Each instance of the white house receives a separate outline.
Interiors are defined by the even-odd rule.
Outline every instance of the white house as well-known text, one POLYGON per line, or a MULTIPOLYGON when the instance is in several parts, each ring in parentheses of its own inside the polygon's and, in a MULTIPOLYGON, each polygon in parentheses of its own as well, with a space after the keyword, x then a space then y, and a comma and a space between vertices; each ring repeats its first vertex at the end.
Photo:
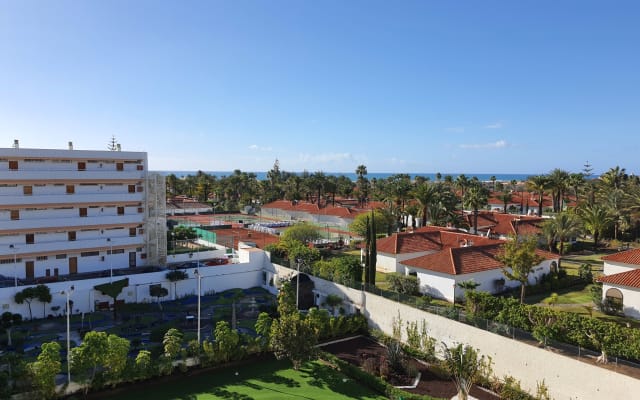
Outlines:
POLYGON ((603 285, 603 300, 608 299, 622 305, 622 309, 625 315, 635 318, 640 318, 640 249, 631 249, 602 257, 604 264, 604 275, 598 279, 603 285))
MULTIPOLYGON (((504 265, 495 258, 501 250, 501 244, 483 244, 481 245, 469 245, 462 247, 449 247, 437 252, 406 260, 401 262, 406 274, 414 274, 419 278, 421 292, 439 298, 451 301, 464 295, 464 290, 456 286, 459 283, 471 280, 479 284, 476 290, 497 293, 507 288, 514 288, 519 286, 521 282, 505 280, 502 270, 504 265)), ((535 284, 543 274, 549 274, 551 264, 558 261, 557 255, 541 250, 535 250, 544 259, 541 263, 533 268, 533 272, 529 276, 529 284, 535 284)))

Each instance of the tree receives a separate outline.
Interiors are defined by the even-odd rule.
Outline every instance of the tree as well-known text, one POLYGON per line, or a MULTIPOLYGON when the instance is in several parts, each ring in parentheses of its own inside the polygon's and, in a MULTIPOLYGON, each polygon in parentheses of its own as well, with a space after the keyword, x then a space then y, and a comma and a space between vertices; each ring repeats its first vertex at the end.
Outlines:
MULTIPOLYGON (((366 236, 367 218, 370 218, 371 213, 361 213, 355 217, 353 221, 349 226, 349 230, 353 235, 361 238, 365 238, 366 236)), ((372 211, 373 214, 376 220, 376 234, 384 234, 388 232, 390 226, 394 225, 392 219, 381 210, 377 209, 372 211)))
POLYGON ((386 275, 386 281, 389 286, 389 289, 396 292, 401 294, 414 295, 419 292, 419 281, 417 277, 412 275, 406 275, 394 272, 386 275))
POLYGON ((503 192, 498 196, 499 198, 503 203, 503 213, 507 214, 507 209, 508 203, 512 202, 513 196, 511 193, 507 192, 503 192))
POLYGON ((599 204, 595 204, 591 205, 587 205, 578 209, 578 214, 581 220, 585 230, 588 233, 593 237, 593 243, 594 251, 597 251, 599 239, 603 232, 610 227, 614 220, 613 218, 606 208, 599 204))
POLYGON ((476 350, 470 346, 463 346, 461 343, 451 349, 443 343, 444 351, 444 365, 446 369, 451 375, 458 391, 457 399, 464 400, 468 398, 469 392, 474 382, 478 378, 482 359, 478 359, 478 354, 476 350))
POLYGON ((478 217, 479 209, 483 207, 487 204, 488 196, 487 190, 479 183, 475 183, 468 189, 463 200, 465 206, 473 211, 474 221, 473 225, 474 229, 474 233, 477 234, 478 222, 478 217))
POLYGON ((178 356, 180 354, 180 350, 182 346, 183 334, 182 332, 175 328, 170 328, 165 334, 163 338, 163 344, 164 354, 167 358, 171 360, 175 360, 178 356))
POLYGON ((87 382, 86 392, 97 382, 97 375, 99 374, 115 384, 120 379, 121 375, 125 368, 130 345, 128 340, 105 332, 91 331, 86 333, 81 345, 72 349, 71 354, 71 366, 75 375, 82 382, 87 382))
POLYGON ((548 188, 548 178, 543 175, 535 175, 537 176, 532 176, 528 178, 526 184, 529 189, 534 192, 538 194, 538 216, 540 217, 542 216, 543 206, 544 193, 548 188))
POLYGON ((334 294, 330 294, 326 297, 325 301, 326 305, 331 308, 332 314, 335 315, 335 311, 338 306, 342 305, 343 301, 342 297, 339 296, 334 294))
POLYGON ((503 264, 502 271, 506 278, 512 280, 519 281, 521 285, 520 302, 524 304, 525 288, 528 283, 529 275, 533 270, 534 267, 542 262, 543 258, 536 253, 536 238, 532 236, 520 240, 516 237, 512 237, 506 243, 502 245, 502 251, 495 258, 503 264))
POLYGON ((270 335, 270 346, 273 351, 276 358, 281 359, 287 358, 291 360, 294 369, 299 369, 303 361, 311 359, 315 353, 315 347, 318 337, 314 328, 310 322, 302 318, 295 305, 295 296, 289 282, 284 282, 280 290, 278 297, 278 306, 279 318, 274 320, 271 325, 270 335))
POLYGON ((168 290, 160 285, 160 284, 149 285, 149 292, 150 296, 155 297, 156 297, 159 308, 161 312, 161 319, 163 319, 163 310, 162 305, 160 301, 160 298, 168 295, 168 290))
POLYGON ((2 314, 1 319, 2 326, 5 330, 7 337, 7 346, 12 346, 12 339, 11 334, 12 328, 22 323, 22 315, 17 313, 12 313, 7 311, 2 314))
POLYGON ((184 271, 180 270, 174 270, 166 273, 165 276, 166 279, 173 283, 174 288, 173 295, 173 299, 175 300, 177 296, 176 297, 177 287, 177 282, 188 278, 188 274, 184 271))
POLYGON ((52 399, 57 397, 56 390, 56 384, 55 379, 57 374, 61 371, 60 350, 60 345, 56 342, 48 342, 42 344, 40 353, 35 361, 28 364, 28 368, 31 374, 33 385, 38 389, 39 398, 52 399))
POLYGON ((296 240, 305 244, 311 242, 320 238, 320 234, 317 227, 306 223, 298 223, 286 229, 282 234, 282 240, 296 240))
POLYGON ((371 216, 371 227, 370 231, 371 239, 370 237, 369 260, 369 276, 370 280, 369 285, 375 286, 376 277, 377 257, 377 243, 376 224, 375 215, 372 211, 371 216))
POLYGON ((41 302, 43 305, 43 318, 46 318, 46 305, 52 301, 52 296, 49 287, 43 284, 42 284, 35 286, 37 300, 41 302))
POLYGON ((564 242, 568 241, 579 233, 581 229, 580 221, 574 213, 569 211, 568 211, 558 213, 554 218, 544 222, 552 226, 555 233, 556 238, 559 242, 559 253, 560 261, 564 251, 564 242))
POLYGON ((114 303, 113 306, 113 315, 114 321, 117 317, 117 298, 124 288, 129 285, 129 278, 124 279, 94 286, 96 287, 93 288, 99 291, 104 295, 106 295, 112 298, 114 303))
POLYGON ((466 293, 474 291, 479 285, 480 287, 480 283, 476 282, 472 279, 470 279, 465 281, 459 282, 458 281, 457 286, 463 289, 465 293, 465 297, 466 297, 466 293))
POLYGON ((270 335, 271 327, 273 320, 267 312, 261 312, 258 316, 254 327, 259 339, 260 346, 263 351, 266 350, 269 344, 270 335))
POLYGON ((149 378, 151 374, 153 369, 153 363, 150 351, 146 350, 140 350, 137 355, 135 359, 135 366, 136 374, 139 379, 144 379, 149 378))
POLYGON ((236 351, 237 351, 240 339, 237 331, 231 329, 226 321, 218 321, 215 328, 214 333, 215 341, 220 359, 224 362, 228 362, 236 351))
POLYGON ((38 298, 38 293, 35 287, 28 287, 20 291, 15 294, 14 301, 18 304, 22 304, 27 303, 29 312, 29 319, 31 320, 33 319, 32 315, 31 302, 38 298))

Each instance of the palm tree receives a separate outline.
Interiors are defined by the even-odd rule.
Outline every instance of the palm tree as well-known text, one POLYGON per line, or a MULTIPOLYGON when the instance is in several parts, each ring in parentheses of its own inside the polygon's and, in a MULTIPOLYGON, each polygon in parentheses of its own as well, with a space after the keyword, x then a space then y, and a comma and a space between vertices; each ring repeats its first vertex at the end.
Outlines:
POLYGON ((548 178, 544 175, 535 175, 537 176, 532 176, 527 179, 526 184, 529 189, 530 190, 538 194, 538 216, 541 217, 543 208, 543 200, 544 194, 548 187, 548 178))
POLYGON ((586 183, 584 176, 582 173, 572 173, 569 177, 568 181, 569 187, 570 185, 573 189, 576 201, 576 205, 577 204, 579 203, 579 199, 580 189, 584 187, 586 183))
POLYGON ((476 183, 469 187, 465 195, 464 200, 464 207, 473 210, 474 220, 474 233, 477 234, 477 225, 479 209, 483 207, 487 204, 488 198, 488 194, 486 189, 480 184, 476 183))
POLYGON ((426 226, 429 215, 429 210, 436 200, 437 196, 437 188, 435 184, 431 184, 427 181, 426 182, 418 186, 413 190, 412 194, 414 198, 418 203, 420 208, 420 214, 422 218, 421 222, 421 226, 426 226))
POLYGON ((507 214, 507 207, 508 203, 512 201, 512 194, 508 192, 504 192, 498 196, 499 198, 503 203, 503 213, 507 214))
POLYGON ((586 232, 592 235, 594 241, 593 246, 595 251, 597 251, 599 238, 602 233, 612 224, 614 220, 613 218, 606 208, 599 204, 595 204, 590 206, 588 205, 579 209, 578 210, 582 223, 586 232))
POLYGON ((568 186, 569 176, 569 172, 556 168, 548 175, 549 183, 549 187, 552 191, 553 209, 556 213, 561 212, 563 208, 563 204, 564 193, 568 186))
POLYGON ((358 203, 361 208, 368 197, 369 183, 366 177, 367 173, 367 169, 365 165, 359 165, 356 170, 357 179, 356 183, 358 191, 358 203))
POLYGON ((468 178, 463 174, 460 174, 456 179, 454 183, 456 188, 460 189, 461 193, 461 196, 464 200, 466 190, 470 183, 468 178))
POLYGON ((556 238, 559 242, 559 264, 560 264, 564 249, 564 243, 579 234, 582 228, 581 223, 574 212, 561 212, 548 222, 553 226, 556 236, 556 238))

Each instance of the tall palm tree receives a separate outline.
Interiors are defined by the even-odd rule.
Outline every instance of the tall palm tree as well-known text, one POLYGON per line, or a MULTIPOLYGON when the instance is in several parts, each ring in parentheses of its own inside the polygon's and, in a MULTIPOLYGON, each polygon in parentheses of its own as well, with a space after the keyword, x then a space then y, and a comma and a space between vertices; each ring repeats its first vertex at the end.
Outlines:
POLYGON ((564 194, 568 187, 569 177, 569 172, 556 168, 548 175, 549 183, 549 187, 552 193, 553 207, 554 212, 559 213, 563 208, 563 204, 564 194))
POLYGON ((456 188, 458 188, 461 192, 461 196, 464 200, 466 190, 470 183, 468 178, 463 174, 460 174, 456 179, 454 183, 456 188))
POLYGON ((542 215, 544 194, 548 187, 548 178, 544 175, 534 175, 536 176, 531 176, 527 179, 526 184, 530 191, 534 192, 538 194, 538 216, 541 217, 542 215))
POLYGON ((604 206, 597 204, 593 205, 587 205, 578 209, 578 214, 584 227, 585 231, 592 235, 594 251, 597 251, 600 236, 615 220, 604 206))
POLYGON ((487 205, 488 198, 488 194, 486 189, 480 183, 476 183, 469 187, 466 193, 463 201, 465 208, 471 209, 473 211, 474 219, 474 233, 477 234, 478 223, 478 217, 479 209, 487 205))
POLYGON ((356 173, 357 177, 356 184, 358 191, 358 204, 361 208, 368 197, 369 183, 366 177, 367 173, 367 169, 365 165, 359 165, 356 169, 356 173))
POLYGON ((507 209, 508 203, 512 201, 512 194, 508 192, 502 192, 498 197, 503 203, 503 213, 507 214, 507 209))
POLYGON ((579 204, 579 198, 580 190, 584 187, 586 183, 584 175, 581 173, 571 173, 568 180, 568 185, 573 189, 575 198, 576 200, 576 204, 579 204))
POLYGON ((437 188, 435 184, 431 184, 427 181, 424 183, 418 186, 413 190, 412 194, 414 198, 418 203, 420 208, 421 226, 426 226, 429 215, 429 208, 433 205, 437 198, 437 188))
POLYGON ((556 238, 559 242, 559 261, 560 263, 564 250, 564 242, 565 242, 576 236, 581 232, 582 228, 581 222, 574 212, 561 212, 554 217, 549 223, 553 226, 556 236, 556 238))

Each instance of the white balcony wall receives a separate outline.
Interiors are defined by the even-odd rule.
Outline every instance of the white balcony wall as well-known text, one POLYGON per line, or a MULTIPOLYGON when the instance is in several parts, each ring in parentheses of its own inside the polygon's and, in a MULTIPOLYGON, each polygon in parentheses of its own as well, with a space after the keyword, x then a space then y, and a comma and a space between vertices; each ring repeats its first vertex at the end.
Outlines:
MULTIPOLYGON (((76 209, 73 218, 54 218, 22 220, 11 221, 10 229, 35 229, 53 227, 59 227, 62 231, 68 227, 79 227, 81 230, 83 226, 115 224, 144 224, 143 214, 139 213, 119 216, 103 216, 76 218, 78 215, 78 210, 76 209)), ((7 223, 0 224, 0 233, 4 229, 10 228, 7 223)), ((0 218, 0 223, 4 220, 9 220, 8 216, 7 218, 0 218)))
POLYGON ((7 204, 20 205, 26 208, 43 204, 52 204, 87 203, 106 202, 112 202, 114 205, 123 202, 144 202, 144 193, 127 193, 127 192, 107 194, 108 193, 92 192, 93 193, 79 194, 78 193, 70 195, 64 193, 47 195, 36 195, 26 196, 21 194, 13 196, 4 196, 0 197, 0 204, 7 204))
POLYGON ((23 163, 20 163, 19 170, 14 170, 0 169, 0 180, 13 180, 21 182, 32 180, 58 180, 62 181, 77 180, 93 181, 98 180, 111 180, 115 181, 132 180, 144 180, 147 171, 139 171, 134 168, 130 170, 118 171, 111 170, 79 171, 77 169, 65 170, 59 170, 43 169, 35 170, 22 168, 23 163))
POLYGON ((22 195, 23 191, 22 186, 18 185, 8 184, 1 184, 0 187, 0 203, 7 203, 4 199, 5 197, 22 195))

